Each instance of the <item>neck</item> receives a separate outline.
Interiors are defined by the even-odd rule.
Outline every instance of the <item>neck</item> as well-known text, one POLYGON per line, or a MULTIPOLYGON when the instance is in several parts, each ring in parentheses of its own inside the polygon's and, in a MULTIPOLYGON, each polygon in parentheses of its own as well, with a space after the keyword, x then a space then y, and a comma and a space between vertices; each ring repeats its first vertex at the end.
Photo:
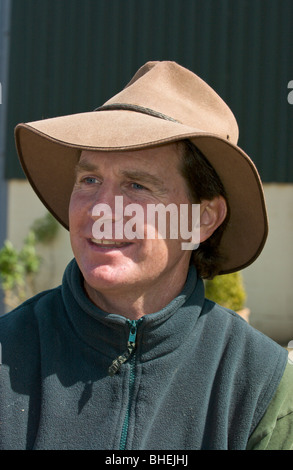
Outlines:
POLYGON ((152 289, 141 292, 137 289, 122 290, 122 292, 111 290, 111 292, 104 292, 98 291, 93 288, 85 281, 84 284, 86 292, 89 298, 94 304, 107 313, 112 313, 120 315, 132 320, 137 320, 145 315, 159 311, 171 302, 182 290, 186 280, 187 271, 181 280, 175 279, 171 282, 166 283, 163 287, 158 285, 156 288, 152 287, 152 289))

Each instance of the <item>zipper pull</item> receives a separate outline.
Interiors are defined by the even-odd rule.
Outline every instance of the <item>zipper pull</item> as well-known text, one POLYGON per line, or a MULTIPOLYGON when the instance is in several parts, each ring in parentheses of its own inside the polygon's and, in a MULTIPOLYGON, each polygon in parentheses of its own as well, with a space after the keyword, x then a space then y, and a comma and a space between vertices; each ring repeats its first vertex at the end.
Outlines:
POLYGON ((134 320, 127 320, 127 322, 130 326, 130 328, 126 351, 121 355, 114 359, 108 370, 108 372, 110 376, 114 376, 118 371, 122 365, 124 363, 128 360, 133 353, 136 347, 136 340, 137 328, 138 324, 143 319, 140 319, 136 321, 134 320))

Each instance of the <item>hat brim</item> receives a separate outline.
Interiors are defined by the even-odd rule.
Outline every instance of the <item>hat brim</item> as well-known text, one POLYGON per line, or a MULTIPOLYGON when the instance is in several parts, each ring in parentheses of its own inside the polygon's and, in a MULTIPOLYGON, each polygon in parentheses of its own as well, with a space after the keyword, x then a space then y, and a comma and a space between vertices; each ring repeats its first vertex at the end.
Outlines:
POLYGON ((188 138, 197 146, 210 162, 218 174, 224 186, 229 199, 230 219, 222 237, 221 249, 224 259, 221 272, 223 274, 240 270, 251 264, 259 255, 266 241, 268 230, 268 222, 262 185, 257 171, 251 159, 236 145, 221 137, 182 124, 128 111, 99 111, 65 116, 17 125, 15 131, 16 146, 22 167, 35 192, 46 207, 65 228, 69 230, 68 212, 70 199, 75 177, 75 168, 82 150, 119 151, 141 149, 166 144, 188 138))

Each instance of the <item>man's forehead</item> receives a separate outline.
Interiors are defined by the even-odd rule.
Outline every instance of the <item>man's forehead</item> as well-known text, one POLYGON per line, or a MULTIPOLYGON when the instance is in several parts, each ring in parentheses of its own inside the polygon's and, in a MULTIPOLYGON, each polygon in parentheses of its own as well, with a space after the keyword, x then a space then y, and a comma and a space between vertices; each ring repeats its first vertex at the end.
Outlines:
POLYGON ((170 167, 174 166, 178 167, 178 163, 181 161, 182 153, 181 147, 176 143, 151 148, 121 151, 103 151, 81 150, 80 158, 77 164, 77 168, 88 169, 99 166, 99 164, 104 162, 108 165, 121 164, 134 168, 138 165, 143 167, 147 171, 152 173, 152 170, 156 171, 156 170, 167 166, 170 167))
POLYGON ((162 153, 167 154, 177 154, 179 157, 182 153, 182 147, 183 141, 177 141, 172 143, 150 146, 149 147, 132 149, 131 148, 124 150, 95 150, 85 149, 81 150, 81 158, 85 156, 91 155, 104 156, 117 156, 121 155, 121 156, 125 155, 134 157, 137 156, 144 156, 144 155, 148 156, 162 154, 162 153))

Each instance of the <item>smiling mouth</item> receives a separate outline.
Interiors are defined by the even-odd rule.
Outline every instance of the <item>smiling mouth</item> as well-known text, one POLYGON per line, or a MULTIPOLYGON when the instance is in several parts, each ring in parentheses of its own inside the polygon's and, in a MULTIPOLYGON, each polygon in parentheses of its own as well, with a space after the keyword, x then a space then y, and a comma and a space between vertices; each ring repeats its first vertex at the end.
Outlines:
POLYGON ((112 240, 101 239, 97 239, 91 238, 90 241, 96 245, 101 246, 107 248, 119 248, 124 246, 128 246, 130 243, 131 242, 120 242, 112 240))

